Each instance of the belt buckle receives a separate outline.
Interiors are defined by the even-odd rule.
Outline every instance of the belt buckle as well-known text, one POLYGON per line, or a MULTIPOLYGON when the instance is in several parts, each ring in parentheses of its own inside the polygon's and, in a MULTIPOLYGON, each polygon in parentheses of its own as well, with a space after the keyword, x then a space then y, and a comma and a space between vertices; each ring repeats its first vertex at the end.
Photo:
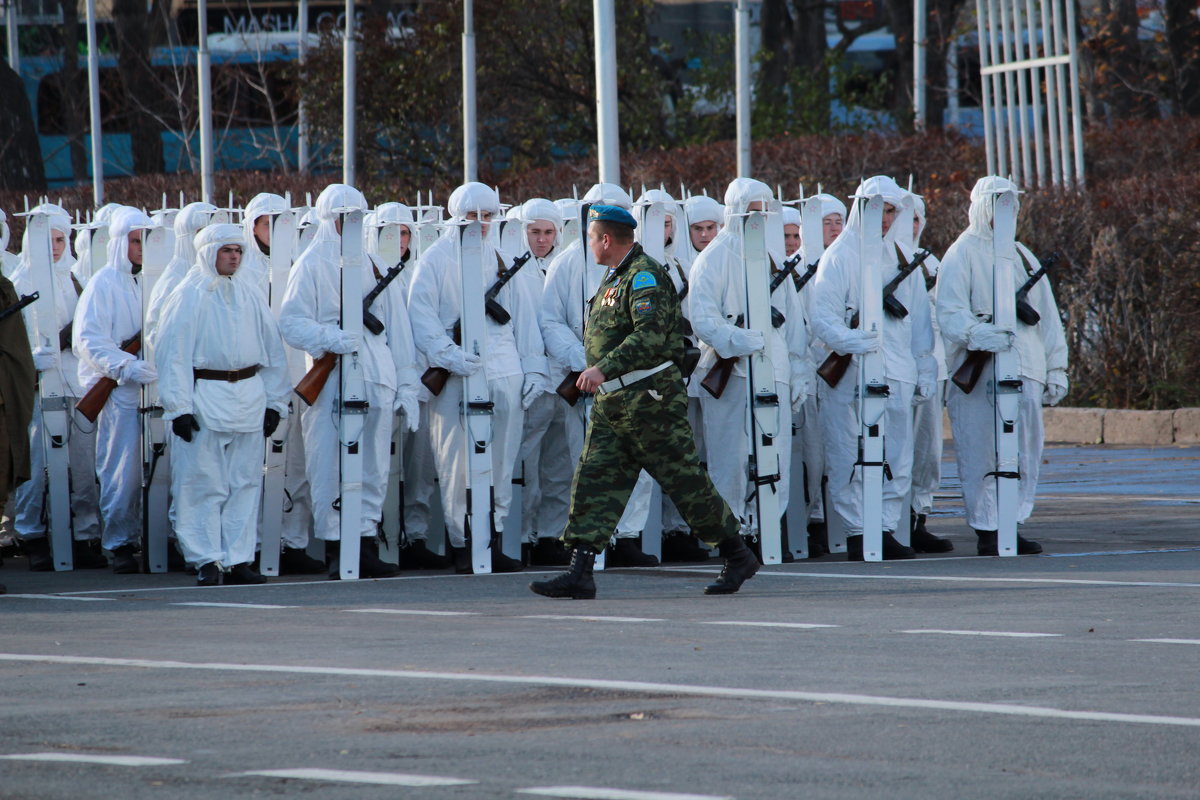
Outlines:
POLYGON ((229 370, 226 374, 225 381, 232 383, 238 381, 238 371, 234 370, 229 370))

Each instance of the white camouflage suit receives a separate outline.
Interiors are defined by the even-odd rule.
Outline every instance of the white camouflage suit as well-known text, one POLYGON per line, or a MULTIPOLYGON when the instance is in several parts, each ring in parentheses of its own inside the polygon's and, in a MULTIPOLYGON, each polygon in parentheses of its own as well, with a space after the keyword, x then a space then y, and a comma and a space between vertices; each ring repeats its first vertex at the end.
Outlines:
MULTIPOLYGON (((769 186, 755 179, 739 178, 730 183, 725 195, 725 226, 714 240, 696 257, 690 273, 689 316, 700 342, 701 356, 696 372, 701 381, 719 358, 738 358, 721 398, 716 398, 702 389, 700 399, 709 472, 716 487, 745 527, 752 515, 753 493, 748 470, 750 437, 747 429, 748 375, 745 357, 764 349, 773 367, 781 423, 776 441, 780 478, 775 484, 781 515, 788 505, 791 458, 791 414, 811 391, 806 333, 799 297, 791 280, 784 280, 771 295, 771 305, 784 315, 784 324, 765 333, 744 327, 747 315, 741 229, 743 217, 752 203, 762 203, 762 211, 773 198, 769 186)), ((776 267, 783 265, 783 252, 768 252, 776 267)))
POLYGON ((139 406, 141 385, 155 381, 158 374, 143 360, 120 349, 123 343, 142 331, 142 285, 128 257, 128 233, 153 227, 153 221, 137 208, 121 207, 112 212, 107 247, 107 265, 93 275, 80 296, 74 317, 73 347, 78 360, 78 382, 85 392, 104 376, 118 383, 96 421, 96 466, 100 498, 99 508, 104 527, 102 543, 107 550, 138 544, 141 533, 141 466, 139 406))
MULTIPOLYGON (((907 498, 911 484, 913 403, 932 400, 936 378, 930 310, 923 279, 919 270, 902 281, 894 296, 910 312, 901 320, 884 313, 881 336, 849 327, 852 315, 859 309, 862 266, 859 255, 863 224, 859 205, 855 202, 843 233, 824 253, 813 281, 812 320, 814 332, 832 352, 859 354, 881 348, 889 394, 883 423, 885 459, 892 476, 883 485, 883 529, 895 533, 903 515, 907 526, 907 498)), ((856 467, 860 429, 856 403, 858 361, 856 357, 835 389, 819 380, 821 425, 824 436, 829 505, 844 519, 847 536, 863 534, 861 470, 856 467)), ((869 267, 879 269, 883 286, 898 273, 897 234, 905 225, 911 228, 911 197, 890 178, 873 176, 860 185, 857 196, 881 195, 884 202, 897 208, 895 219, 883 239, 882 252, 866 253, 869 267)), ((911 250, 900 244, 906 260, 912 258, 911 250)))
MULTIPOLYGON (((1041 279, 1026 297, 1041 318, 1035 327, 1018 322, 1014 338, 991 325, 993 273, 992 222, 995 194, 1017 188, 1009 181, 994 176, 979 180, 972 191, 968 227, 945 253, 937 286, 937 314, 945 342, 948 371, 953 375, 966 357, 967 350, 996 350, 1010 345, 1017 349, 1022 383, 1017 429, 1019 436, 1019 496, 1018 523, 1024 523, 1032 513, 1043 449, 1042 404, 1056 405, 1067 393, 1068 351, 1060 315, 1048 279, 1041 279)), ((995 482, 987 474, 995 470, 994 412, 983 378, 969 395, 952 384, 948 388, 947 402, 969 526, 978 531, 996 531, 997 523, 995 482)), ((1024 283, 1029 273, 1039 268, 1039 262, 1027 248, 1017 242, 1012 262, 1014 291, 1024 283)))
MULTIPOLYGON (((461 314, 461 273, 459 251, 459 226, 470 212, 500 214, 497 193, 482 183, 466 183, 451 194, 447 207, 453 219, 442 236, 421 258, 411 281, 409 305, 416 345, 430 366, 448 369, 452 376, 440 394, 429 401, 430 439, 432 443, 450 544, 458 549, 466 545, 467 473, 466 437, 460 410, 464 377, 484 369, 493 406, 493 438, 491 444, 495 533, 501 533, 510 510, 512 474, 520 447, 524 408, 549 387, 548 369, 536 316, 539 281, 536 271, 523 268, 505 284, 495 299, 512 317, 504 326, 487 317, 487 363, 482 363, 476 354, 468 354, 452 340, 452 331, 461 314)), ((485 292, 498 280, 498 255, 508 270, 514 257, 498 249, 496 225, 489 225, 482 244, 483 284, 480 290, 485 292)))
MULTIPOLYGON (((341 208, 366 209, 366 200, 357 189, 343 184, 332 184, 319 195, 315 209, 319 228, 310 245, 297 260, 290 273, 279 322, 285 343, 308 354, 308 364, 328 352, 339 354, 359 353, 368 407, 360 440, 362 459, 362 504, 361 537, 375 537, 381 519, 389 472, 393 422, 399 409, 405 410, 406 424, 413 427, 418 419, 416 378, 411 331, 406 309, 390 291, 379 297, 370 310, 386 327, 380 336, 364 330, 361 339, 342 331, 339 323, 341 302, 341 239, 336 226, 341 208)), ((340 513, 335 505, 341 491, 337 466, 340 454, 337 403, 339 389, 336 369, 312 406, 301 410, 307 476, 312 500, 315 536, 323 541, 340 541, 340 513)), ((361 291, 366 295, 375 283, 366 261, 361 291)))
POLYGON ((168 422, 190 413, 199 427, 187 442, 173 434, 171 483, 177 541, 185 560, 198 567, 214 562, 227 566, 249 563, 254 559, 262 479, 262 461, 265 411, 270 408, 287 418, 290 387, 282 339, 261 291, 253 283, 256 274, 243 272, 243 263, 231 277, 220 276, 215 268, 218 249, 226 245, 248 246, 241 228, 230 223, 207 226, 196 238, 197 262, 172 292, 162 313, 155 341, 163 419, 168 422), (194 378, 193 369, 234 371, 257 366, 256 374, 237 381, 194 378))

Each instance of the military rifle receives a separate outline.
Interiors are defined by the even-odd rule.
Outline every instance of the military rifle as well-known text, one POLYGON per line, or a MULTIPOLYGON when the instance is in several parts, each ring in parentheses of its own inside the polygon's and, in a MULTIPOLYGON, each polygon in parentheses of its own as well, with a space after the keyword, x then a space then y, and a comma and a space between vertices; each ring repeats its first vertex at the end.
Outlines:
MULTIPOLYGON (((90 422, 95 422, 107 401, 118 384, 116 380, 105 376, 100 378, 85 394, 76 404, 76 410, 90 422)), ((142 344, 140 331, 122 344, 120 350, 135 355, 139 354, 142 344)))

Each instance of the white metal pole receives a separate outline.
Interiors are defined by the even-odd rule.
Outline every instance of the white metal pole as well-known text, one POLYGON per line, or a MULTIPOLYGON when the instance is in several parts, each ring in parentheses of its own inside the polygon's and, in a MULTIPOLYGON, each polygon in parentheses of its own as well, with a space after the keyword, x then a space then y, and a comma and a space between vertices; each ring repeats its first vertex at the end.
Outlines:
POLYGON ((355 182, 355 84, 356 80, 355 59, 356 55, 354 37, 355 31, 354 0, 346 0, 345 13, 345 30, 343 50, 343 79, 344 83, 343 100, 343 183, 353 186, 355 182))
POLYGON ((957 128, 960 122, 959 78, 958 59, 958 44, 957 39, 952 39, 947 46, 947 90, 948 94, 947 105, 947 112, 950 126, 957 128))
MULTIPOLYGON (((1055 68, 1059 137, 1062 173, 1061 185, 1065 185, 1070 181, 1071 165, 1071 156, 1069 143, 1067 102, 1068 84, 1065 65, 1057 64, 1055 68)), ((1060 0, 1050 0, 1052 4, 1052 12, 1054 32, 1054 48, 1056 56, 1065 55, 1069 52, 1064 44, 1065 34, 1063 30, 1061 4, 1060 0)))
MULTIPOLYGON (((996 175, 1003 176, 1009 172, 1006 150, 1007 138, 1011 128, 1006 127, 1005 117, 1002 110, 1006 105, 1004 81, 1002 74, 993 72, 991 76, 992 82, 992 100, 996 138, 996 175)), ((992 66, 998 66, 1003 64, 998 45, 997 27, 999 23, 995 11, 995 0, 987 0, 987 27, 989 54, 989 61, 992 66)))
POLYGON ((737 173, 739 177, 751 177, 751 140, 749 10, 747 0, 738 0, 735 13, 735 51, 736 111, 737 173))
POLYGON ((927 65, 926 61, 927 41, 927 5, 926 0, 914 0, 914 48, 913 79, 914 125, 918 131, 925 130, 927 123, 927 108, 926 79, 927 65))
POLYGON ((463 96, 462 102, 464 162, 464 182, 478 181, 478 158, 476 106, 476 67, 475 38, 473 22, 473 0, 464 0, 464 24, 462 42, 463 96))
POLYGON ((997 153, 1000 149, 996 143, 995 122, 992 117, 993 105, 991 95, 991 80, 981 72, 990 66, 989 49, 985 41, 985 33, 988 29, 984 0, 977 0, 978 44, 981 74, 981 113, 984 130, 986 163, 988 175, 997 175, 997 153))
POLYGON ((597 95, 597 142, 599 177, 600 182, 620 184, 619 137, 617 95, 616 26, 614 0, 594 0, 594 28, 597 95))
MULTIPOLYGON (((306 112, 304 100, 304 92, 302 87, 298 107, 298 117, 297 122, 298 138, 297 164, 299 172, 304 172, 308 169, 309 157, 309 147, 306 112)), ((308 18, 308 0, 299 0, 299 11, 298 30, 299 34, 298 57, 301 68, 304 66, 307 52, 308 18)))
MULTIPOLYGON (((1010 156, 1009 172, 1019 186, 1022 182, 1020 166, 1018 124, 1015 106, 1016 100, 1016 89, 1014 75, 1010 68, 1003 73, 1004 91, 1004 109, 1007 121, 1007 132, 1010 156)), ((1009 64, 1009 37, 1007 20, 1003 11, 1003 0, 989 0, 989 11, 993 26, 999 26, 999 59, 993 54, 995 64, 1009 64)))
POLYGON ((198 18, 198 77, 200 148, 201 202, 211 203, 213 195, 213 122, 211 87, 211 58, 208 45, 207 30, 207 0, 198 0, 197 6, 198 18))
MULTIPOLYGON (((1038 186, 1046 186, 1045 144, 1042 121, 1041 94, 1041 82, 1038 77, 1042 72, 1042 68, 1034 67, 1029 70, 1029 80, 1031 84, 1032 124, 1035 141, 1035 164, 1038 186)), ((1018 57, 1032 59, 1037 58, 1037 18, 1034 13, 1033 0, 1025 0, 1025 49, 1018 57)))
POLYGON ((1068 43, 1070 58, 1070 83, 1072 114, 1072 133, 1074 144, 1075 174, 1075 182, 1078 188, 1083 188, 1085 177, 1083 155, 1082 114, 1079 75, 1079 63, 1074 0, 1065 0, 1066 7, 1068 43))
MULTIPOLYGON (((1059 68, 1050 65, 1045 71, 1046 109, 1046 123, 1048 138, 1048 147, 1050 155, 1050 184, 1062 184, 1061 156, 1059 146, 1059 131, 1056 113, 1057 105, 1056 76, 1059 68)), ((1040 11, 1042 23, 1042 35, 1043 51, 1045 56, 1056 55, 1053 44, 1053 34, 1048 3, 1055 0, 1039 0, 1040 11)))
POLYGON ((104 202, 103 171, 103 150, 100 109, 98 50, 96 30, 96 13, 95 0, 87 0, 86 9, 87 62, 88 66, 90 124, 94 203, 97 210, 104 202))
POLYGON ((19 34, 19 28, 17 0, 7 0, 6 7, 6 22, 8 62, 13 71, 19 73, 20 69, 19 34))
MULTIPOLYGON (((1031 170, 1031 164, 1029 152, 1029 138, 1026 119, 1026 97, 1024 73, 1011 70, 1005 73, 1008 90, 1008 104, 1010 120, 1014 117, 1014 103, 1016 110, 1016 125, 1010 122, 1013 145, 1013 167, 1014 177, 1019 186, 1028 181, 1031 170)), ((1020 60, 1017 38, 1017 7, 1008 5, 1008 0, 999 0, 1002 30, 1002 44, 1005 61, 1011 64, 1020 60)))

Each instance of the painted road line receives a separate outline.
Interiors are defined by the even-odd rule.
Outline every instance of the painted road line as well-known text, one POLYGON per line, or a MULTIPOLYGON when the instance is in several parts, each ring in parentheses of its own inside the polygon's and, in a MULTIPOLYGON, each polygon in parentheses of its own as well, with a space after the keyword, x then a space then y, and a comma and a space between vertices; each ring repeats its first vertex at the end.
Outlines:
POLYGON ((1146 550, 1127 550, 1099 551, 1072 553, 1042 553, 1041 556, 1051 558, 1086 557, 1124 555, 1133 555, 1188 552, 1200 551, 1200 547, 1188 547, 1184 548, 1152 549, 1146 550))
POLYGON ((179 759, 140 756, 100 755, 65 752, 43 752, 39 753, 0 755, 0 759, 19 761, 59 762, 82 763, 134 767, 176 765, 189 763, 185 760, 179 759))
POLYGON ((1200 639, 1188 639, 1166 638, 1149 638, 1145 639, 1134 639, 1129 641, 1138 642, 1174 644, 1183 644, 1200 645, 1200 639))
POLYGON ((936 634, 982 636, 997 637, 1026 638, 1042 638, 1061 637, 1063 634, 1050 633, 1012 632, 968 630, 933 629, 912 629, 899 631, 906 634, 936 634))
POLYGON ((450 611, 407 609, 367 608, 361 609, 343 609, 349 613, 382 614, 424 616, 478 616, 480 612, 450 611))
POLYGON ((169 605, 178 606, 206 607, 227 608, 264 609, 284 609, 297 608, 298 606, 266 604, 243 603, 198 602, 182 602, 172 603, 169 605))
POLYGON ((1036 718, 1192 727, 1200 728, 1200 718, 1151 714, 1060 709, 1040 706, 825 692, 762 689, 532 675, 520 676, 498 674, 264 664, 246 664, 32 654, 0 653, 0 661, 34 663, 130 667, 145 669, 190 670, 222 673, 225 679, 237 672, 415 680, 549 687, 579 688, 643 693, 650 696, 681 695, 745 700, 753 699, 840 704, 1003 715, 1036 718))
MULTIPOLYGON (((1126 581, 1078 579, 1028 578, 963 576, 845 573, 773 571, 760 570, 755 577, 780 578, 805 578, 883 580, 900 580, 946 582, 1067 585, 1187 588, 1200 588, 1200 583, 1183 582, 1126 581)), ((683 568, 671 568, 680 571, 703 571, 683 568)), ((719 572, 715 569, 704 572, 719 572)))
POLYGON ((69 600, 85 602, 108 601, 113 601, 114 598, 79 597, 50 594, 11 594, 0 596, 0 599, 6 598, 35 599, 64 600, 69 600))
POLYGON ((830 624, 773 622, 742 621, 704 621, 699 624, 713 625, 734 626, 763 627, 801 629, 837 628, 841 626, 830 624))
POLYGON ((723 796, 651 791, 642 791, 595 787, 571 786, 550 786, 516 789, 516 793, 562 798, 568 798, 572 800, 734 800, 733 796, 721 795, 723 796))
POLYGON ((225 777, 268 777, 333 782, 413 787, 456 786, 477 784, 477 781, 455 778, 412 774, 308 768, 264 770, 237 773, 225 777))
POLYGON ((541 615, 520 615, 513 618, 522 619, 533 619, 579 621, 644 623, 657 622, 666 622, 666 619, 610 616, 570 615, 557 615, 543 614, 541 615))

